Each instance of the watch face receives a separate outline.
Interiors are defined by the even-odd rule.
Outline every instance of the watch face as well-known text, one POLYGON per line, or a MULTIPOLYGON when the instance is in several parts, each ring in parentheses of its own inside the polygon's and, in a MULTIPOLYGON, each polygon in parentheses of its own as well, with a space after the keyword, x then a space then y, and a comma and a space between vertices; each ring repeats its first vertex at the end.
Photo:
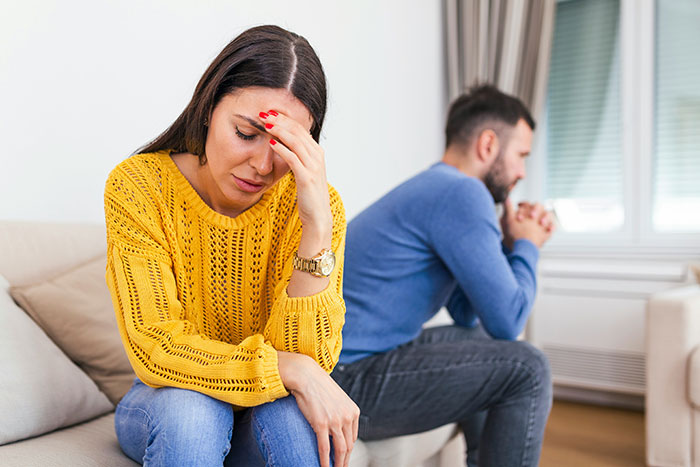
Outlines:
POLYGON ((320 273, 324 276, 329 276, 333 270, 335 263, 335 255, 329 251, 320 258, 319 265, 320 273))

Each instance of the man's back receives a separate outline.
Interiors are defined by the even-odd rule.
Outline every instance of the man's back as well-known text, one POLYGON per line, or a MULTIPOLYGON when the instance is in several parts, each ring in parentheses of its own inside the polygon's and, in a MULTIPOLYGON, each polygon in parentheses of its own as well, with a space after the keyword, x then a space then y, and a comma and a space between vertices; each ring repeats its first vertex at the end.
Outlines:
POLYGON ((503 254, 493 199, 483 183, 444 163, 438 163, 394 189, 355 218, 348 226, 345 267, 344 294, 347 309, 340 363, 349 363, 379 352, 385 352, 414 339, 420 334, 422 325, 446 304, 455 321, 462 326, 474 326, 478 314, 482 318, 486 329, 500 337, 512 338, 519 333, 533 299, 535 287, 534 266, 537 259, 537 248, 528 241, 518 241, 508 258, 503 254))

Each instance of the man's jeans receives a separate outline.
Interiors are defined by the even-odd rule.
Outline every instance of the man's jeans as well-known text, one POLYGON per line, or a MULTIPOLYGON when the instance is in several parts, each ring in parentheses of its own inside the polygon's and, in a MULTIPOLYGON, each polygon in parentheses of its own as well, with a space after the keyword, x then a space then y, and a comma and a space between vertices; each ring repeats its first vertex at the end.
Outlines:
POLYGON ((426 329, 416 340, 388 352, 371 356, 350 364, 338 365, 331 375, 360 408, 359 437, 364 440, 373 440, 426 431, 453 422, 458 422, 463 429, 467 443, 469 465, 508 467, 537 466, 546 422, 551 406, 551 380, 548 362, 542 353, 526 342, 493 340, 479 328, 471 329, 455 326, 426 329))
POLYGON ((131 389, 118 405, 115 417, 115 428, 122 450, 132 459, 147 466, 308 466, 319 466, 319 460, 316 436, 299 409, 293 396, 234 413, 231 405, 194 391, 168 387, 157 389, 151 388, 137 379, 131 389))

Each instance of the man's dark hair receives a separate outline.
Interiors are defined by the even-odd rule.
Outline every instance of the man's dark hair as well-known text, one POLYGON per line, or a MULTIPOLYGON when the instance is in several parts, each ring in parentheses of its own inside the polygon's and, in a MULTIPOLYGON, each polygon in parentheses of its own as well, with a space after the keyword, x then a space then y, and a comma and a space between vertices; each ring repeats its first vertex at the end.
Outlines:
POLYGON ((240 89, 254 86, 268 88, 289 90, 308 110, 313 118, 311 136, 318 142, 326 111, 327 101, 327 92, 325 75, 318 56, 305 38, 277 26, 268 25, 251 28, 245 31, 228 44, 214 60, 202 76, 188 105, 174 123, 158 137, 137 151, 143 153, 169 149, 179 152, 187 152, 198 156, 202 165, 206 163, 205 144, 208 129, 207 124, 213 110, 223 97, 240 89))
POLYGON ((446 127, 446 147, 453 145, 466 146, 485 129, 492 129, 501 140, 507 140, 510 132, 520 119, 524 120, 534 132, 535 122, 526 106, 517 98, 503 93, 494 86, 486 84, 473 87, 466 93, 454 100, 449 109, 446 127))

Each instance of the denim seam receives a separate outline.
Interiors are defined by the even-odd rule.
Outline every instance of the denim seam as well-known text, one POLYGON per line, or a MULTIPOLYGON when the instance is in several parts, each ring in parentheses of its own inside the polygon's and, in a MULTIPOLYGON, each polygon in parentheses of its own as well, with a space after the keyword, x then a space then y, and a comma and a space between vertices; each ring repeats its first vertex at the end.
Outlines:
POLYGON ((509 363, 522 368, 528 373, 535 384, 531 392, 530 405, 528 412, 528 421, 526 431, 526 438, 520 465, 524 466, 527 465, 527 460, 530 453, 530 447, 532 439, 535 415, 535 409, 537 398, 541 388, 541 384, 539 378, 537 378, 537 371, 522 361, 506 359, 493 359, 486 362, 495 363, 493 362, 509 363))
POLYGON ((540 391, 541 387, 540 381, 537 377, 537 371, 525 363, 517 360, 509 360, 500 359, 496 360, 491 360, 491 362, 507 362, 523 368, 531 377, 535 384, 531 392, 530 405, 528 412, 528 421, 526 431, 526 438, 520 465, 524 466, 527 465, 527 461, 533 436, 533 430, 535 415, 535 409, 537 397, 540 391))
MULTIPOLYGON (((152 432, 153 421, 148 412, 143 409, 144 408, 138 407, 118 406, 118 410, 123 411, 136 411, 142 413, 145 417, 147 421, 147 430, 146 430, 148 434, 144 451, 144 455, 140 463, 146 464, 146 457, 148 453, 148 449, 150 444, 148 440, 151 438, 152 432)), ((159 452, 160 457, 159 459, 161 463, 163 463, 162 458, 164 454, 163 452, 159 452)), ((151 460, 155 463, 155 458, 151 460)))
MULTIPOLYGON (((535 409, 536 403, 540 390, 541 386, 539 378, 534 377, 535 385, 531 394, 531 400, 530 404, 528 425, 527 428, 525 445, 521 465, 527 465, 527 460, 530 453, 530 447, 533 436, 533 431, 535 415, 535 409)), ((524 365, 527 369, 527 371, 536 376, 536 372, 526 365, 524 365)))
POLYGON ((222 458, 222 464, 224 463, 227 456, 230 452, 232 447, 232 438, 234 425, 232 422, 231 426, 228 431, 228 441, 229 439, 228 445, 228 449, 223 453, 222 458))
POLYGON ((151 433, 153 424, 153 421, 149 413, 142 408, 140 407, 131 407, 121 406, 118 410, 125 411, 136 411, 142 413, 145 417, 147 421, 147 426, 146 426, 148 433, 151 433))
POLYGON ((517 366, 525 366, 530 374, 535 373, 535 371, 522 361, 509 359, 489 359, 487 360, 477 360, 459 363, 444 367, 429 368, 414 370, 407 370, 395 372, 379 373, 372 373, 368 372, 364 375, 369 377, 384 376, 394 376, 409 375, 429 371, 447 371, 456 368, 469 366, 486 365, 496 363, 508 363, 517 366))
POLYGON ((263 456, 265 459, 265 463, 266 467, 274 467, 278 465, 277 461, 274 458, 274 454, 271 448, 264 429, 261 424, 259 424, 254 414, 251 414, 251 423, 254 424, 260 434, 260 439, 264 446, 266 451, 263 456))

